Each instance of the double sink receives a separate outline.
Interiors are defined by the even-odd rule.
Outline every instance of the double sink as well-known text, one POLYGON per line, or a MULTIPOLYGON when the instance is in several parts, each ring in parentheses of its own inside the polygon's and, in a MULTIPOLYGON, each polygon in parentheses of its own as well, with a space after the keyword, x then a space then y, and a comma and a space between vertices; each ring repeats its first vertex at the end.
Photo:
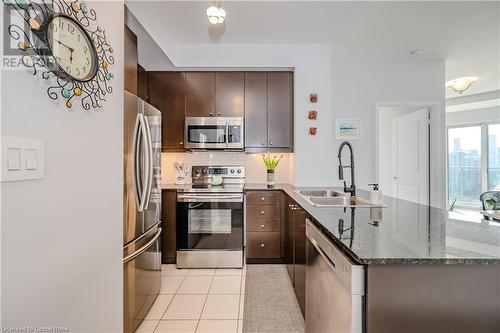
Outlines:
POLYGON ((344 193, 332 190, 297 190, 296 192, 312 205, 316 207, 329 207, 333 208, 338 207, 357 207, 361 208, 380 207, 385 207, 384 205, 378 204, 373 204, 369 201, 355 196, 350 196, 344 193))

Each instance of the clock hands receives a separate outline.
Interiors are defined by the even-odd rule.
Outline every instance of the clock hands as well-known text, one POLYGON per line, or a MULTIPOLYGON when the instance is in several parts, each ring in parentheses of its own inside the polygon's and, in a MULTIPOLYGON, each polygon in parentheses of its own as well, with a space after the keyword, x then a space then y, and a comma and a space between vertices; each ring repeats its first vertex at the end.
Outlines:
POLYGON ((59 42, 57 43, 67 48, 70 52, 70 63, 72 63, 73 57, 72 55, 74 51, 74 50, 75 49, 70 47, 58 40, 55 41, 59 42))

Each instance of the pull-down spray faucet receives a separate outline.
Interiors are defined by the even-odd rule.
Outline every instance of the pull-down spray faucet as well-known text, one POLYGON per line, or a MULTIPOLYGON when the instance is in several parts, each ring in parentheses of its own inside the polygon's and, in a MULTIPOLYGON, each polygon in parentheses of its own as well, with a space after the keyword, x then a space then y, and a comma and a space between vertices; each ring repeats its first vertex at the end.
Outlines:
POLYGON ((350 193, 351 196, 355 196, 356 194, 355 180, 354 171, 354 158, 352 146, 349 142, 345 141, 341 143, 341 144, 338 151, 338 156, 339 164, 338 171, 339 179, 344 181, 344 192, 346 193, 350 193), (350 153, 350 165, 344 166, 342 164, 342 158, 341 160, 342 150, 346 145, 349 149, 350 153), (347 188, 346 182, 344 179, 343 169, 345 168, 350 168, 351 172, 351 186, 347 188))

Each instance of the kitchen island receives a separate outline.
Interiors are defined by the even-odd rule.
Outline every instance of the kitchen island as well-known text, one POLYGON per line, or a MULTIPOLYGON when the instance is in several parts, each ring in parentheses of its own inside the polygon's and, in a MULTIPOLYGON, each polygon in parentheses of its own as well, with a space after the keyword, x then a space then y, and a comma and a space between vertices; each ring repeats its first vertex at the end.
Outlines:
MULTIPOLYGON (((246 184, 245 191, 281 190, 305 211, 314 225, 340 250, 355 263, 365 267, 364 332, 500 332, 500 223, 488 221, 465 221, 448 218, 448 211, 384 196, 384 208, 316 208, 295 191, 300 190, 321 190, 333 188, 300 188, 287 184, 278 184, 270 189, 264 184, 246 184)), ((368 198, 369 192, 359 191, 359 197, 368 198)))
MULTIPOLYGON (((264 184, 247 184, 244 189, 246 194, 270 191, 282 193, 283 211, 290 207, 291 212, 282 214, 282 233, 284 241, 283 262, 294 270, 294 275, 290 275, 297 295, 307 319, 308 311, 304 298, 312 279, 306 280, 306 219, 310 222, 354 265, 363 269, 361 313, 362 332, 500 332, 500 224, 495 222, 451 219, 447 210, 439 209, 389 197, 384 197, 384 207, 360 208, 343 207, 329 208, 317 208, 296 191, 301 190, 332 190, 332 187, 298 187, 288 184, 278 184, 271 188, 264 184)), ((184 191, 184 186, 164 185, 163 189, 171 193, 184 191)), ((368 198, 369 192, 358 190, 358 197, 368 198)), ((334 310, 328 309, 333 316, 337 315, 334 310)), ((329 301, 325 290, 324 301, 329 301)))

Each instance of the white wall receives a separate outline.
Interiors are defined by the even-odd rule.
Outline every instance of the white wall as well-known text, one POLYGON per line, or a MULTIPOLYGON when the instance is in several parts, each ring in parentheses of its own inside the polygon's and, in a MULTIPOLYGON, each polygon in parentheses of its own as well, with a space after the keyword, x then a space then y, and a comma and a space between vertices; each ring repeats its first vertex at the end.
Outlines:
POLYGON ((115 63, 111 68, 113 75, 112 86, 114 90, 100 111, 85 112, 75 103, 70 111, 62 103, 54 103, 46 94, 48 82, 34 77, 25 70, 2 71, 1 104, 1 136, 17 136, 41 139, 45 144, 45 177, 39 180, 1 183, 1 253, 2 327, 39 326, 64 327, 73 332, 122 332, 122 255, 123 221, 122 216, 123 110, 123 1, 99 2, 92 1, 87 4, 96 10, 98 19, 114 49, 115 63))
MULTIPOLYGON (((353 142, 356 164, 357 185, 361 188, 367 188, 367 184, 377 180, 376 153, 377 148, 376 137, 376 109, 377 103, 396 104, 410 103, 421 104, 435 104, 436 106, 431 112, 435 117, 431 130, 431 141, 435 144, 431 148, 431 170, 436 170, 431 175, 431 183, 436 184, 434 193, 431 189, 431 203, 436 206, 443 206, 445 202, 446 186, 446 152, 444 124, 445 80, 445 74, 444 61, 420 61, 414 60, 404 61, 374 60, 348 57, 337 55, 333 61, 333 102, 334 118, 358 118, 362 120, 361 129, 361 139, 353 142)), ((341 142, 337 141, 334 147, 335 151, 341 142)))
POLYGON ((138 55, 138 63, 147 71, 162 71, 173 70, 176 68, 163 51, 153 39, 127 7, 125 7, 125 20, 126 24, 137 37, 138 55))
POLYGON ((485 122, 496 122, 500 121, 500 107, 491 107, 493 108, 488 108, 465 111, 446 113, 446 126, 454 126, 471 124, 475 124, 485 122))

